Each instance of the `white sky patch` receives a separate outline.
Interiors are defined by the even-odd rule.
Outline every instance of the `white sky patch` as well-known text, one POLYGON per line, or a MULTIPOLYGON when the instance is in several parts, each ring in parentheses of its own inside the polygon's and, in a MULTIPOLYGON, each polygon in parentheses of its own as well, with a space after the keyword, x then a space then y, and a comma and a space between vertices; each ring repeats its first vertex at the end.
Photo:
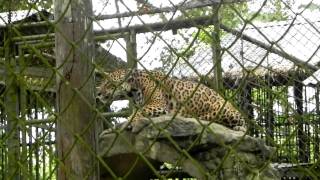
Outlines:
POLYGON ((127 100, 120 100, 118 101, 114 101, 111 105, 110 107, 112 111, 117 112, 123 108, 124 108, 128 107, 129 101, 127 100))
POLYGON ((111 53, 116 56, 120 58, 125 61, 126 61, 127 58, 126 53, 126 48, 125 50, 126 45, 125 40, 122 38, 120 38, 116 40, 108 41, 105 43, 101 44, 102 48, 103 47, 111 53))
POLYGON ((302 82, 306 85, 311 84, 318 84, 316 83, 320 82, 320 70, 317 70, 317 71, 313 73, 314 74, 302 82))
MULTIPOLYGON (((129 101, 127 100, 119 100, 121 101, 116 101, 112 102, 111 107, 110 105, 110 109, 114 112, 118 112, 122 110, 123 108, 127 108, 129 105, 129 101)), ((123 122, 127 120, 126 118, 116 118, 116 119, 119 123, 123 122)))

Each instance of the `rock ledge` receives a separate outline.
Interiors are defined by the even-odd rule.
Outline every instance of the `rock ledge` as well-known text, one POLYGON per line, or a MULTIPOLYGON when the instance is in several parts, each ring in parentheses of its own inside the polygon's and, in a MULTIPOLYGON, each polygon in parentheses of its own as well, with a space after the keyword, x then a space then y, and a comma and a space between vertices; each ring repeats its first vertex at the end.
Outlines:
MULTIPOLYGON (((101 134, 100 139, 99 155, 106 160, 107 164, 117 176, 124 176, 134 163, 136 166, 127 178, 133 177, 139 175, 140 180, 144 174, 146 179, 155 172, 148 165, 158 166, 164 162, 171 164, 177 164, 181 167, 183 171, 194 177, 201 179, 280 179, 277 171, 270 166, 270 162, 274 152, 274 149, 266 145, 263 140, 251 137, 241 132, 231 130, 221 125, 214 123, 208 124, 208 121, 200 121, 190 118, 176 117, 173 121, 171 116, 160 116, 162 117, 152 118, 152 123, 147 119, 142 119, 141 123, 134 128, 137 133, 127 130, 120 133, 106 131, 101 134)), ((105 173, 104 177, 107 177, 109 173, 105 173)))

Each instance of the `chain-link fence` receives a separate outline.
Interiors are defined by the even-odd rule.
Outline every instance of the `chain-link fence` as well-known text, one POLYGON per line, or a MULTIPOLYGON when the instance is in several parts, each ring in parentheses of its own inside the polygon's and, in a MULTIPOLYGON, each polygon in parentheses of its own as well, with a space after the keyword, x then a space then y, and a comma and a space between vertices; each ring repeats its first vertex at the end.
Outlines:
POLYGON ((261 1, 230 0, 226 1, 213 0, 145 1, 140 0, 84 1, 61 0, 49 1, 0 1, 0 154, 0 179, 177 179, 233 179, 287 179, 320 179, 319 169, 320 147, 319 63, 320 21, 319 3, 315 1, 303 1, 283 0, 261 1), (245 133, 234 127, 244 119, 246 123, 245 133), (105 100, 96 98, 109 95, 105 100))

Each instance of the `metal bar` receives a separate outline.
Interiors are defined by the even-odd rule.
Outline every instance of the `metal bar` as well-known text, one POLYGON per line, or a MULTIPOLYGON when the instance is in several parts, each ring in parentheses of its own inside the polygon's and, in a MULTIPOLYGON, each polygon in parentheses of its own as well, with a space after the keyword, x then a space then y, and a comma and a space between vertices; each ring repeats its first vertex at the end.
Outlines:
POLYGON ((273 95, 272 86, 270 82, 271 81, 270 76, 267 76, 265 82, 266 80, 266 84, 267 88, 265 88, 266 98, 265 100, 266 104, 266 117, 265 121, 266 137, 266 143, 271 146, 274 145, 274 134, 275 136, 274 126, 275 122, 273 109, 274 101, 273 95))
POLYGON ((320 140, 320 108, 320 102, 319 98, 320 94, 319 90, 320 91, 319 87, 316 87, 315 97, 316 105, 316 115, 314 121, 315 125, 314 130, 314 138, 315 136, 314 145, 314 160, 315 162, 320 160, 320 144, 319 146, 320 140))
MULTIPOLYGON (((54 128, 46 127, 41 127, 42 134, 42 138, 41 142, 42 150, 43 151, 42 154, 42 178, 45 179, 46 173, 46 154, 45 147, 46 145, 44 144, 46 136, 45 130, 48 130, 49 131, 53 129, 54 128)), ((41 110, 41 118, 44 119, 44 113, 45 109, 42 105, 41 110)))
MULTIPOLYGON (((32 133, 33 133, 32 128, 29 128, 28 135, 28 149, 29 147, 28 156, 28 161, 29 159, 28 168, 29 172, 33 172, 33 146, 34 146, 33 142, 33 138, 32 133)), ((33 99, 34 101, 34 97, 32 97, 30 92, 26 92, 28 93, 27 98, 27 104, 29 104, 28 112, 27 115, 29 119, 33 118, 32 115, 32 105, 34 104, 33 99)), ((29 175, 31 179, 34 179, 34 173, 30 173, 30 175, 29 175)))
MULTIPOLYGON (((3 148, 0 148, 0 165, 1 169, 0 172, 0 177, 1 179, 5 179, 6 173, 6 159, 7 149, 5 144, 2 140, 0 143, 0 146, 3 148)), ((0 105, 0 121, 1 125, 6 126, 4 107, 5 106, 0 105)), ((0 129, 1 135, 1 139, 3 139, 5 133, 5 129, 0 129)), ((0 96, 0 101, 3 101, 3 96, 0 96)))
MULTIPOLYGON (((38 143, 35 143, 35 151, 34 149, 35 163, 36 163, 35 166, 35 179, 38 180, 40 179, 40 159, 39 155, 40 147, 39 149, 40 144, 38 143)), ((38 103, 39 103, 37 98, 35 98, 34 111, 35 109, 34 115, 37 120, 39 114, 38 110, 39 106, 38 108, 38 103)), ((36 142, 38 142, 39 136, 40 136, 39 132, 39 128, 37 127, 35 127, 35 136, 36 142)))
POLYGON ((303 117, 303 84, 300 82, 295 82, 294 91, 294 99, 296 107, 296 120, 298 125, 297 128, 297 142, 298 150, 299 162, 308 162, 309 160, 309 158, 307 154, 307 148, 306 144, 307 142, 306 135, 304 131, 304 125, 305 125, 303 117))

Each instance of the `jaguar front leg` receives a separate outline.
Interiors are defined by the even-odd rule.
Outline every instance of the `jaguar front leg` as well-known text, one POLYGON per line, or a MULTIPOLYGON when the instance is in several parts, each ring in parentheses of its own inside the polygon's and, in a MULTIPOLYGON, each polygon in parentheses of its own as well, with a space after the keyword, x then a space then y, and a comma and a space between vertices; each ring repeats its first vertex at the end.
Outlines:
POLYGON ((122 130, 120 131, 130 131, 134 133, 136 133, 140 132, 141 129, 149 124, 150 121, 144 116, 143 117, 143 112, 141 110, 137 110, 128 117, 128 121, 122 124, 121 125, 120 129, 122 130))
POLYGON ((132 130, 134 125, 143 118, 142 112, 139 110, 135 108, 133 111, 133 113, 128 117, 126 122, 121 124, 120 127, 121 131, 128 130, 132 130))

